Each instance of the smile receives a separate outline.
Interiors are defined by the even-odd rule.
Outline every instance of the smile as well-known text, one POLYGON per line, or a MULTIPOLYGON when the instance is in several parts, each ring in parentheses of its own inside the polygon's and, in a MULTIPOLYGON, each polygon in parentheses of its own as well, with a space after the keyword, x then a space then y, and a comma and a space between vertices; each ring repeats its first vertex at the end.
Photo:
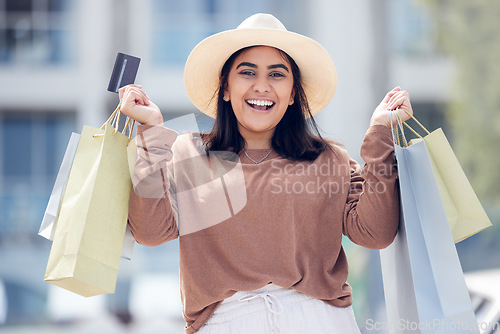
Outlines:
POLYGON ((246 100, 246 102, 248 105, 254 109, 262 111, 266 111, 272 108, 275 104, 274 102, 267 100, 257 100, 251 99, 253 100, 246 100))

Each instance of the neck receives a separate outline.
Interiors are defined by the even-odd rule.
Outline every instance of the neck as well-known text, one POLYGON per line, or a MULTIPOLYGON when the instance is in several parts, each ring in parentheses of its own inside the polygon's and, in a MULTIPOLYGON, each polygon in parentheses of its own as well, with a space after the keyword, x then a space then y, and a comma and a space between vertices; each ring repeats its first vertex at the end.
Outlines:
POLYGON ((245 139, 246 145, 245 144, 245 149, 271 149, 271 146, 270 141, 251 140, 245 139))
POLYGON ((240 129, 240 133, 245 141, 245 149, 271 149, 271 141, 274 131, 271 131, 259 133, 245 131, 240 129))

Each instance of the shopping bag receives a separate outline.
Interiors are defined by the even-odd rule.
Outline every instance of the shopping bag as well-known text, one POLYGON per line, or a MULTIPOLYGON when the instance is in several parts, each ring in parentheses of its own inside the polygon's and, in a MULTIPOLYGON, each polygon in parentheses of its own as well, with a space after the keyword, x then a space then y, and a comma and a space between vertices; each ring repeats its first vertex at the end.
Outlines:
POLYGON ((80 134, 72 133, 60 167, 46 208, 38 234, 43 237, 49 240, 53 240, 53 238, 57 223, 57 219, 60 207, 61 200, 63 195, 77 148, 80 137, 80 134))
POLYGON ((128 204, 131 187, 131 169, 128 151, 135 145, 130 145, 132 135, 127 136, 117 130, 120 113, 119 106, 101 129, 84 126, 62 200, 56 229, 44 279, 48 282, 86 297, 114 292, 117 278, 117 273, 125 235, 128 212, 128 204))
POLYGON ((441 128, 436 130, 431 133, 417 120, 413 117, 417 124, 421 126, 428 135, 422 136, 405 122, 403 124, 419 137, 408 142, 410 145, 424 139, 427 148, 438 187, 448 220, 452 233, 455 242, 459 242, 491 226, 492 224, 466 176, 447 139, 441 128))
MULTIPOLYGON (((80 134, 72 133, 57 176, 40 226, 38 234, 46 239, 52 241, 55 233, 62 199, 76 152, 80 138, 80 134)), ((135 241, 127 224, 127 226, 122 249, 121 258, 126 260, 130 260, 132 256, 135 241)), ((135 141, 131 140, 128 145, 127 150, 129 165, 132 169, 129 173, 133 174, 133 166, 135 166, 136 150, 135 141)))
POLYGON ((424 140, 407 147, 401 147, 395 143, 395 153, 397 161, 400 192, 401 217, 398 232, 394 241, 389 247, 380 251, 382 273, 388 321, 390 333, 479 333, 472 305, 456 250, 427 149, 424 140))

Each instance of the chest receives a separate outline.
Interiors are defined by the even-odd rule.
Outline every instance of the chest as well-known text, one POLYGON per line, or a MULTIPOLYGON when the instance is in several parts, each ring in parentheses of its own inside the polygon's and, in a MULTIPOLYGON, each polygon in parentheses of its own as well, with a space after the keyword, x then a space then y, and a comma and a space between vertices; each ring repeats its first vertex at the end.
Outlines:
POLYGON ((277 159, 261 164, 243 164, 225 159, 217 159, 211 158, 200 158, 196 161, 187 161, 177 167, 175 174, 176 196, 180 234, 185 235, 209 228, 232 219, 254 222, 283 220, 290 221, 307 221, 311 219, 320 220, 341 211, 345 203, 350 181, 348 169, 334 161, 318 163, 310 162, 291 162, 285 159, 277 159))

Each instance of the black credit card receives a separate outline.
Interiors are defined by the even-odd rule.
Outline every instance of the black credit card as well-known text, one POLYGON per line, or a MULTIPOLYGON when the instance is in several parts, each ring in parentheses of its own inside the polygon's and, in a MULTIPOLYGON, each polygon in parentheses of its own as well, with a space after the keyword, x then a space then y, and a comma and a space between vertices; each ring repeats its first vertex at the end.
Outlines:
POLYGON ((121 53, 118 53, 116 59, 108 87, 108 91, 118 93, 119 88, 134 83, 139 68, 140 58, 125 54, 121 53))

